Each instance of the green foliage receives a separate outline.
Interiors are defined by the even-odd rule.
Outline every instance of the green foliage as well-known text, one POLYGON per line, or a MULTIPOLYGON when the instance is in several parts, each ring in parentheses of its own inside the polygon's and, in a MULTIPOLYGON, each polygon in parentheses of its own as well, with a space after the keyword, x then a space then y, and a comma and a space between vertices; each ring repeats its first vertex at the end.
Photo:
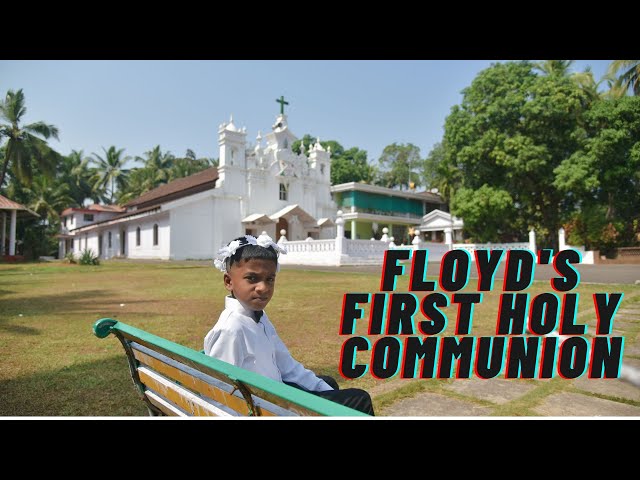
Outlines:
POLYGON ((8 90, 5 99, 0 102, 0 119, 8 123, 0 123, 0 141, 7 137, 7 142, 4 148, 3 160, 0 166, 0 188, 3 184, 10 166, 12 176, 28 186, 31 182, 36 170, 49 177, 54 177, 56 166, 61 158, 60 154, 49 147, 45 140, 51 137, 58 139, 58 129, 53 125, 37 122, 21 126, 22 117, 26 114, 25 98, 22 89, 16 91, 8 90))
POLYGON ((73 251, 69 251, 71 252, 67 252, 64 258, 65 262, 72 264, 76 264, 77 262, 75 255, 73 251))
MULTIPOLYGON (((495 241, 497 235, 504 241, 512 241, 515 234, 521 242, 530 228, 535 229, 540 247, 556 246, 564 205, 564 194, 554 187, 554 169, 580 147, 584 137, 581 127, 584 123, 585 93, 578 85, 565 75, 556 73, 544 76, 537 75, 531 62, 521 61, 493 65, 480 73, 464 92, 462 104, 453 108, 445 123, 444 159, 439 162, 438 171, 449 180, 452 213, 464 219, 466 231, 472 232, 477 241, 495 241), (478 205, 499 209, 492 212, 480 213, 478 205), (495 200, 488 201, 487 194, 498 195, 495 200)), ((563 65, 554 65, 562 70, 563 65)))
POLYGON ((340 156, 331 159, 331 184, 335 185, 350 182, 354 182, 373 183, 376 173, 376 169, 367 161, 367 152, 356 147, 354 147, 346 151, 340 156))
POLYGON ((507 191, 484 184, 480 189, 472 190, 464 187, 456 193, 450 208, 463 218, 465 223, 465 233, 471 240, 485 242, 518 241, 521 234, 517 227, 518 223, 514 219, 518 215, 512 198, 507 191))
POLYGON ((587 137, 582 148, 576 151, 556 168, 554 186, 571 199, 573 209, 569 215, 570 221, 576 224, 575 230, 580 231, 581 238, 596 249, 609 250, 617 246, 632 246, 638 241, 633 225, 640 217, 640 97, 623 97, 596 102, 585 116, 586 122, 585 129, 587 137), (599 218, 590 219, 594 215, 599 218))
POLYGON ((128 181, 129 169, 125 169, 124 166, 131 157, 123 156, 125 148, 118 149, 113 145, 108 149, 102 148, 105 153, 104 158, 94 153, 94 157, 91 161, 97 166, 96 171, 97 175, 94 179, 94 189, 102 192, 102 201, 113 204, 116 197, 116 191, 120 191, 125 189, 128 181))
POLYGON ((379 163, 382 171, 379 178, 379 183, 383 186, 390 188, 398 187, 402 189, 414 188, 420 184, 420 171, 423 167, 423 162, 420 157, 420 148, 410 143, 406 144, 400 144, 394 143, 385 147, 379 159, 379 163))
POLYGON ((640 95, 640 60, 614 60, 609 67, 608 73, 613 76, 617 76, 615 85, 623 92, 631 91, 636 96, 640 95))
POLYGON ((83 249, 78 259, 78 263, 81 265, 99 265, 100 263, 99 257, 90 249, 83 249))
POLYGON ((90 159, 84 155, 83 151, 72 150, 72 152, 67 156, 62 157, 62 161, 58 164, 56 176, 57 183, 67 185, 69 194, 71 201, 64 207, 81 207, 87 198, 93 199, 94 203, 99 203, 101 195, 92 188, 97 174, 96 170, 88 167, 90 159))

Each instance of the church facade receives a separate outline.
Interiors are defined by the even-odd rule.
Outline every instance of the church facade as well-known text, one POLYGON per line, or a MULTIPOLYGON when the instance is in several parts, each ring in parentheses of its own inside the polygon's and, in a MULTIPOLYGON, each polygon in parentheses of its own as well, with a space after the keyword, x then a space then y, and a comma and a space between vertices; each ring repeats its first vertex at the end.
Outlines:
POLYGON ((238 128, 232 120, 220 124, 218 130, 219 166, 168 183, 146 193, 121 207, 91 206, 79 209, 71 208, 62 212, 62 224, 59 239, 59 259, 71 251, 76 255, 87 249, 104 259, 114 258, 182 260, 212 259, 219 248, 234 238, 243 234, 258 235, 264 231, 274 239, 279 239, 284 230, 287 240, 326 239, 335 237, 336 231, 334 221, 337 209, 330 192, 330 153, 317 141, 312 145, 303 145, 299 155, 290 148, 298 138, 290 131, 285 113, 281 113, 264 139, 259 131, 254 147, 248 144, 246 128, 238 128))

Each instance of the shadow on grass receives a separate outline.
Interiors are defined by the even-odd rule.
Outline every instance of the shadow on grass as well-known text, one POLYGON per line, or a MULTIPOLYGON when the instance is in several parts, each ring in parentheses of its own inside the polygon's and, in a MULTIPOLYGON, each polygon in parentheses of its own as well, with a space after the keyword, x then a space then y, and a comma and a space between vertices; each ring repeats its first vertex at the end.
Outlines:
MULTIPOLYGON (((63 294, 40 295, 2 300, 2 315, 0 315, 0 323, 7 321, 10 316, 18 314, 36 316, 40 314, 49 316, 56 314, 95 314, 99 316, 109 316, 121 313, 120 306, 114 302, 114 296, 111 291, 103 290, 87 290, 76 292, 67 292, 63 294)), ((127 300, 126 304, 144 304, 156 302, 153 298, 149 300, 127 300)))
POLYGON ((19 325, 13 325, 7 324, 9 325, 0 324, 0 331, 21 335, 39 335, 41 332, 41 330, 35 328, 27 327, 19 325))
POLYGON ((9 380, 0 381, 0 416, 147 416, 147 410, 132 382, 126 357, 120 355, 102 360, 79 364, 54 371, 45 372, 9 380))

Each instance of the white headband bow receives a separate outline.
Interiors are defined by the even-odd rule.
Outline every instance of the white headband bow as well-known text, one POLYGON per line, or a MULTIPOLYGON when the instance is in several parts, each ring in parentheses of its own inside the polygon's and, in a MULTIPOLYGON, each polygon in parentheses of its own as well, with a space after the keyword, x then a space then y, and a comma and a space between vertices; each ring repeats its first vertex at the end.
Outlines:
MULTIPOLYGON (((216 268, 225 273, 227 272, 226 267, 226 259, 235 254, 238 249, 248 245, 257 245, 266 248, 270 246, 273 247, 277 254, 282 253, 287 254, 287 250, 276 243, 266 234, 261 234, 257 239, 251 235, 244 235, 244 238, 231 241, 228 245, 219 249, 216 257, 213 263, 216 268)), ((279 271, 280 264, 277 261, 277 271, 279 271)))

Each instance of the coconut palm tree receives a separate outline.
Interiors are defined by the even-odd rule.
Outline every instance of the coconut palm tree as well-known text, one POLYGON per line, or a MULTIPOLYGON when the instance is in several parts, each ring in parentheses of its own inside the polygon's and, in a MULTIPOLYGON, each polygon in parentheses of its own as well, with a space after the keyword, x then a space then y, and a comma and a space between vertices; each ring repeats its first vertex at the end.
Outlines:
POLYGON ((543 60, 545 61, 535 62, 534 67, 542 72, 545 76, 555 76, 566 77, 570 75, 570 68, 574 62, 574 60, 543 60))
POLYGON ((105 154, 104 158, 94 153, 92 154, 95 158, 91 160, 96 166, 97 174, 95 178, 94 188, 98 189, 105 188, 105 199, 111 203, 114 201, 116 188, 119 190, 124 190, 127 184, 128 176, 130 170, 124 168, 125 163, 131 158, 128 156, 123 156, 124 149, 117 149, 112 145, 108 150, 103 147, 105 154))
POLYGON ((175 157, 169 152, 163 153, 160 148, 160 145, 156 145, 152 150, 145 152, 146 158, 140 157, 136 157, 135 160, 144 163, 144 168, 152 172, 152 176, 154 180, 154 188, 169 181, 170 177, 170 171, 174 163, 175 157))
POLYGON ((92 186, 95 182, 93 178, 96 172, 89 167, 90 158, 85 156, 82 150, 73 150, 68 156, 63 157, 63 160, 58 169, 58 177, 61 181, 69 186, 69 195, 73 198, 75 206, 82 206, 86 198, 90 198, 96 202, 100 201, 100 192, 96 192, 92 186))
POLYGON ((69 194, 69 187, 67 184, 55 181, 43 175, 38 175, 33 178, 30 186, 23 189, 28 199, 27 206, 32 210, 39 214, 42 219, 46 220, 46 223, 50 225, 59 221, 59 212, 61 212, 74 201, 69 194))
POLYGON ((45 140, 51 137, 58 139, 58 127, 42 122, 37 122, 25 125, 21 125, 22 118, 26 113, 25 99, 22 89, 16 91, 8 90, 5 99, 0 102, 0 119, 9 123, 0 123, 0 139, 7 137, 0 176, 0 186, 2 185, 10 165, 14 177, 27 185, 31 183, 34 173, 34 165, 39 172, 50 177, 54 176, 57 163, 61 161, 61 155, 48 146, 45 140))
POLYGON ((631 90, 635 96, 640 95, 640 60, 614 60, 610 65, 607 73, 617 78, 617 85, 625 92, 631 90))
POLYGON ((154 171, 144 168, 135 168, 130 171, 126 188, 118 191, 117 202, 122 205, 142 195, 142 194, 155 188, 154 175, 154 171))

